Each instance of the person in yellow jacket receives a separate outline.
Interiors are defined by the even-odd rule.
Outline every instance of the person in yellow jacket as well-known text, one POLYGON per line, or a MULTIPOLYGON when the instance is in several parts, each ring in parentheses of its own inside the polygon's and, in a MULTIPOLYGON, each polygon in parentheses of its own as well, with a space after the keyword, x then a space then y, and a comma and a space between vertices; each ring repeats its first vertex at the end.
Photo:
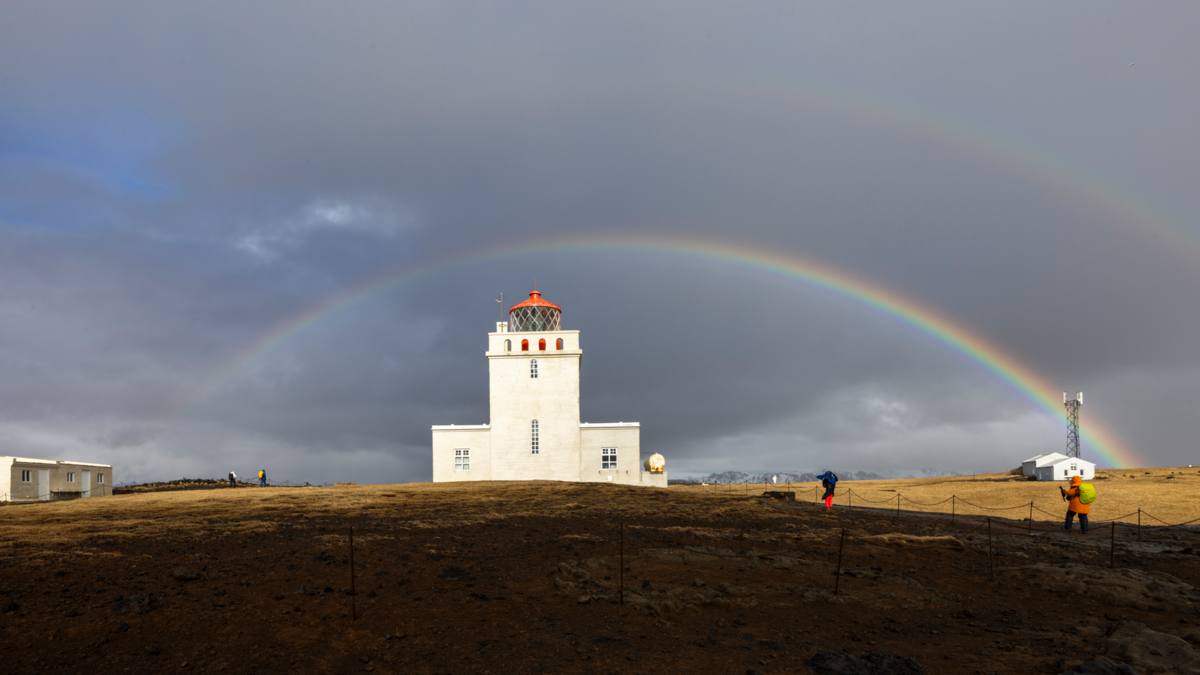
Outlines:
POLYGON ((1064 527, 1067 531, 1071 530, 1074 517, 1078 515, 1082 534, 1086 534, 1088 530, 1088 515, 1091 505, 1080 502, 1080 487, 1083 481, 1079 475, 1071 477, 1069 490, 1059 487, 1064 499, 1069 500, 1068 509, 1066 513, 1064 527))
POLYGON ((259 487, 265 487, 267 484, 266 474, 265 469, 261 469, 258 471, 259 487))

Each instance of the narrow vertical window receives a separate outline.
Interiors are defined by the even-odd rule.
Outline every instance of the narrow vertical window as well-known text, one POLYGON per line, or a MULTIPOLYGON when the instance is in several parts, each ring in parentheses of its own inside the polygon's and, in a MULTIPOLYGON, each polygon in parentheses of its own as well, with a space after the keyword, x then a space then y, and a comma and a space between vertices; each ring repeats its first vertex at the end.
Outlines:
POLYGON ((97 476, 97 483, 100 484, 104 484, 105 480, 105 474, 103 473, 98 473, 97 476))
POLYGON ((538 361, 534 358, 530 363, 530 379, 538 379, 538 361))
POLYGON ((556 341, 556 349, 561 351, 562 349, 563 351, 564 343, 563 338, 558 338, 556 341))
POLYGON ((531 421, 531 454, 540 454, 539 429, 539 421, 535 419, 531 421))
POLYGON ((602 469, 617 469, 617 448, 602 448, 602 469))
POLYGON ((31 470, 21 470, 21 481, 26 483, 31 482, 31 470))
POLYGON ((529 343, 528 339, 523 339, 521 342, 521 351, 526 352, 524 351, 529 351, 529 343))
POLYGON ((504 349, 506 352, 510 352, 512 348, 511 340, 507 339, 504 342, 504 349))
POLYGON ((67 472, 67 482, 75 482, 75 473, 73 472, 67 472))
POLYGON ((545 351, 546 349, 546 341, 544 338, 540 339, 538 345, 539 351, 545 351))
POLYGON ((470 471, 470 452, 469 448, 458 448, 454 450, 454 467, 455 471, 470 471))

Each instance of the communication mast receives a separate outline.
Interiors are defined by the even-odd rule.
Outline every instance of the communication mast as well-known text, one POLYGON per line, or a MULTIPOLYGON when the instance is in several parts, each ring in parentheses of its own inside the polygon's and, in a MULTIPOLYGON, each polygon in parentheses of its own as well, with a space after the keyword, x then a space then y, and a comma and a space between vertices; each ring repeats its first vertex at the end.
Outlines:
POLYGON ((1073 398, 1069 398, 1067 393, 1063 391, 1063 402, 1066 410, 1066 414, 1068 430, 1065 455, 1077 458, 1080 456, 1079 410, 1083 403, 1083 392, 1078 392, 1073 398))

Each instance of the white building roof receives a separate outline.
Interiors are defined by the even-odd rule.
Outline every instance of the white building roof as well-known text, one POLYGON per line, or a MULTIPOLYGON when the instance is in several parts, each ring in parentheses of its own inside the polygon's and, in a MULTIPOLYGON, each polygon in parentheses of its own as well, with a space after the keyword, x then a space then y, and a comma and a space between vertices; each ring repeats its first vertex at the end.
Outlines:
POLYGON ((53 466, 57 464, 57 461, 12 456, 8 458, 12 463, 21 462, 19 463, 37 464, 41 464, 53 466))
POLYGON ((1069 459, 1066 455, 1058 452, 1052 452, 1039 456, 1036 460, 1035 466, 1038 467, 1049 466, 1055 464, 1064 459, 1069 459))
POLYGON ((1057 467, 1063 464, 1072 463, 1089 465, 1095 468, 1095 463, 1079 458, 1065 457, 1050 464, 1039 464, 1039 467, 1057 467))
POLYGON ((1022 464, 1029 462, 1034 461, 1043 456, 1043 454, 1039 454, 1033 456, 1021 461, 1022 464))
POLYGON ((14 463, 35 464, 52 466, 63 465, 88 466, 102 468, 111 468, 111 465, 70 460, 49 460, 33 458, 17 457, 13 456, 0 458, 10 460, 10 463, 14 463))

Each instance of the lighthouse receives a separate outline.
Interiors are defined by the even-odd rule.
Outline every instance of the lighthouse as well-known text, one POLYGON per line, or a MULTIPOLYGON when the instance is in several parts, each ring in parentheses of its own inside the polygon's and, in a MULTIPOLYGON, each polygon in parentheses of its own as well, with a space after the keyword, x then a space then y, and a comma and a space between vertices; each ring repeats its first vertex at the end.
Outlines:
POLYGON ((562 329, 562 308, 533 289, 526 300, 510 306, 507 321, 497 322, 495 331, 488 333, 487 358, 489 377, 489 422, 481 425, 432 425, 432 474, 433 482, 497 480, 542 480, 603 482, 666 487, 667 475, 661 454, 643 464, 640 457, 640 422, 582 423, 580 416, 580 376, 582 353, 579 331, 562 329))

